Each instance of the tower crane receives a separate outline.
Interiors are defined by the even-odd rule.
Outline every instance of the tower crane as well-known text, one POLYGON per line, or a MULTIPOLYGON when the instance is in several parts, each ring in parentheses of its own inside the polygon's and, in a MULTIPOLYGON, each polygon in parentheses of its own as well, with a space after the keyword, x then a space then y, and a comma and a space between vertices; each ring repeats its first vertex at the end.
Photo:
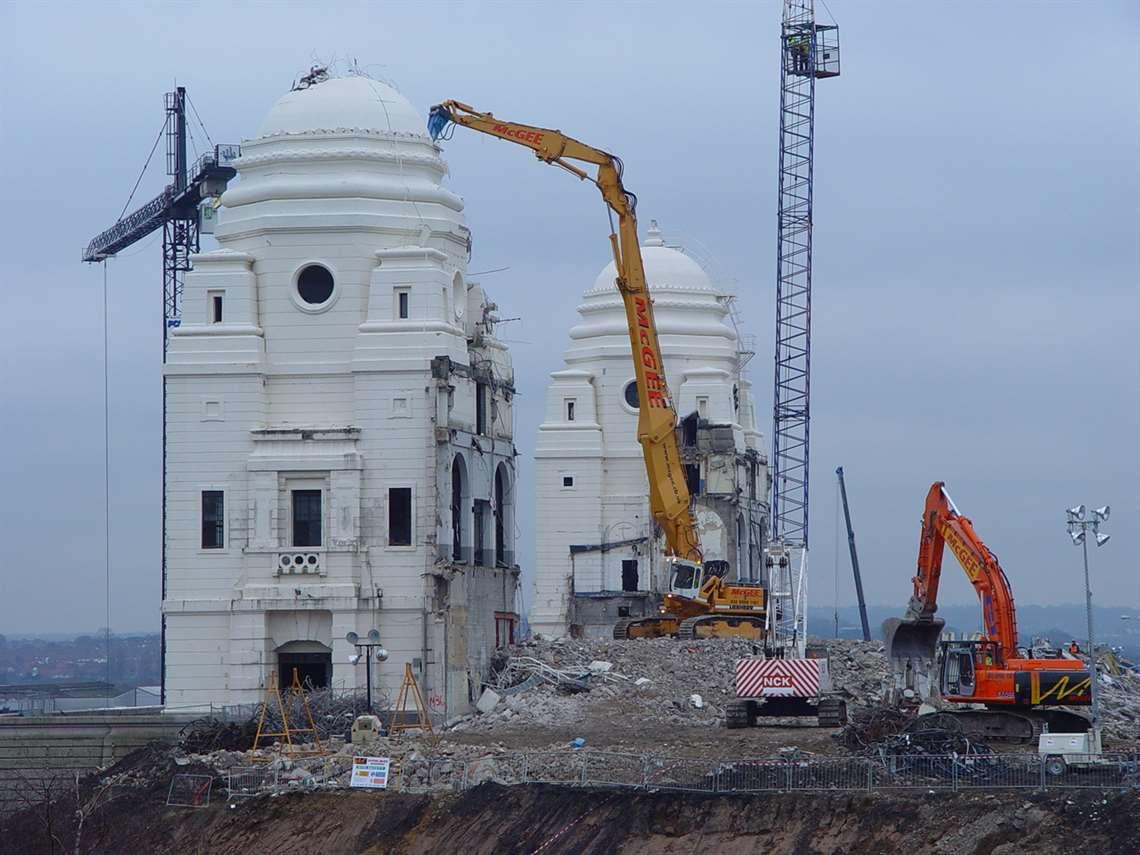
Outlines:
POLYGON ((836 77, 840 74, 838 26, 817 24, 813 0, 784 0, 782 21, 775 360, 772 463, 771 542, 765 555, 777 636, 802 656, 806 639, 806 591, 808 547, 809 419, 815 88, 816 80, 836 77))
MULTIPOLYGON (((165 94, 165 121, 160 135, 166 138, 166 173, 172 179, 157 196, 130 213, 120 217, 113 225, 93 238, 82 252, 82 262, 101 263, 161 228, 163 268, 163 355, 165 360, 169 331, 179 325, 184 274, 191 269, 191 255, 199 251, 202 226, 202 201, 222 195, 228 181, 237 174, 232 162, 240 155, 240 146, 233 144, 214 145, 191 166, 187 160, 187 98, 185 86, 165 94)), ((161 563, 163 601, 166 596, 166 445, 166 386, 163 380, 163 478, 161 563)), ((165 703, 166 620, 162 617, 162 699, 165 703)))

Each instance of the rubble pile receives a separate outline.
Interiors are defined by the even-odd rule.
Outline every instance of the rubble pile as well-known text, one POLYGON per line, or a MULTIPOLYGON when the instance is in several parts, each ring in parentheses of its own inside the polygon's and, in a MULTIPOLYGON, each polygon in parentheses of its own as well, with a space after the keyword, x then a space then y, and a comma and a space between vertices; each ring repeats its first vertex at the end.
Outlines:
POLYGON ((1122 669, 1116 674, 1101 673, 1097 688, 1103 731, 1107 739, 1117 742, 1140 743, 1140 674, 1133 670, 1122 669))
POLYGON ((883 643, 879 641, 866 642, 846 639, 811 640, 827 646, 829 655, 829 667, 834 690, 846 694, 849 709, 877 707, 883 699, 883 687, 889 672, 889 668, 883 643))
MULTIPOLYGON (((633 715, 656 724, 679 725, 712 725, 723 721, 725 702, 735 697, 735 667, 738 659, 761 655, 755 644, 747 639, 703 639, 682 641, 670 638, 625 640, 536 639, 513 648, 499 670, 499 679, 484 713, 450 723, 459 730, 492 731, 498 728, 582 724, 606 713, 633 715)), ((846 696, 849 707, 874 706, 882 699, 881 688, 887 669, 881 642, 825 641, 830 650, 833 688, 846 696)))

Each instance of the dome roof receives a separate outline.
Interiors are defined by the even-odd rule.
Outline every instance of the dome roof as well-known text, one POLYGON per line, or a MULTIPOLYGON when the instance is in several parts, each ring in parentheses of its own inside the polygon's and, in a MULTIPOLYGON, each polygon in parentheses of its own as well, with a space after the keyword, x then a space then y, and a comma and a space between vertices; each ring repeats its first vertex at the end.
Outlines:
MULTIPOLYGON (((680 250, 665 246, 657 221, 652 221, 641 247, 641 252, 647 280, 651 290, 671 289, 716 292, 709 277, 697 262, 680 250)), ((612 292, 616 273, 615 263, 611 261, 599 274, 590 293, 597 291, 612 292)))
POLYGON ((394 133, 427 137, 426 120, 403 95, 386 83, 361 76, 328 79, 305 88, 288 92, 277 101, 263 121, 259 131, 261 137, 283 134, 300 134, 309 132, 357 130, 385 133, 394 133))

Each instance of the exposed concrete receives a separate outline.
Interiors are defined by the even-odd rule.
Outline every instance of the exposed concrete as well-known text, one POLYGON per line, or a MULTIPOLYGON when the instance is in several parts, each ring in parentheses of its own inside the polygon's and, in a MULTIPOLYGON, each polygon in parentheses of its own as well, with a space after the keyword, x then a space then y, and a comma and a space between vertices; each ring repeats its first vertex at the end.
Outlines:
POLYGON ((70 776, 76 771, 84 773, 112 764, 134 750, 151 742, 173 743, 191 717, 166 715, 159 712, 150 711, 135 713, 87 713, 71 715, 21 716, 0 717, 0 813, 10 809, 21 791, 43 791, 51 781, 70 776))

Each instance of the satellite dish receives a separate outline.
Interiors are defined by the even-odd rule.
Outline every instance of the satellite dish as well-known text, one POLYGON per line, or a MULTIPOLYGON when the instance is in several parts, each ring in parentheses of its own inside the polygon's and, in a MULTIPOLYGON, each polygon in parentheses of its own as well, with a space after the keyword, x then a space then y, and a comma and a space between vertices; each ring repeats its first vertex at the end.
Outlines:
POLYGON ((356 632, 350 631, 346 634, 345 639, 351 644, 355 644, 359 641, 359 637, 356 632))
POLYGON ((380 632, 376 629, 370 629, 367 635, 369 642, 375 643, 380 641, 380 632))

